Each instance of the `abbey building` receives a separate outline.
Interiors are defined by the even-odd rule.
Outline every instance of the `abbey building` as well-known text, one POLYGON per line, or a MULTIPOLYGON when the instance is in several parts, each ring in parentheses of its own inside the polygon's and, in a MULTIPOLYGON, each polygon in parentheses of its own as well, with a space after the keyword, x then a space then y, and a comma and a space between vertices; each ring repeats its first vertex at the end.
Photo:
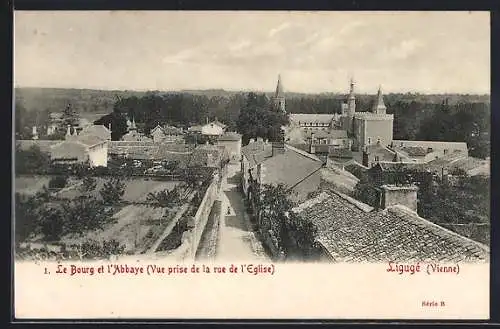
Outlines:
MULTIPOLYGON (((367 111, 356 111, 356 99, 354 89, 354 83, 351 79, 349 94, 346 101, 341 104, 342 114, 335 113, 327 114, 308 114, 294 113, 289 115, 290 119, 290 125, 286 129, 286 138, 291 143, 304 143, 329 145, 339 147, 348 147, 354 150, 360 150, 367 146, 375 144, 386 146, 391 144, 393 137, 393 114, 387 114, 381 88, 379 88, 373 107, 367 111)), ((283 95, 281 79, 279 79, 278 84, 277 91, 280 90, 280 95, 283 95)), ((284 108, 285 101, 283 96, 282 104, 284 108)))

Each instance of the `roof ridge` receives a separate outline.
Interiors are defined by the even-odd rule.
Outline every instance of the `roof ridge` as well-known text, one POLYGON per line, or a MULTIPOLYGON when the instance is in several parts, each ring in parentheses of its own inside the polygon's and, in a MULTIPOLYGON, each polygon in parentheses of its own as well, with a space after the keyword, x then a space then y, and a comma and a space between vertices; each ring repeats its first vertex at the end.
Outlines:
POLYGON ((330 191, 336 194, 340 197, 347 201, 358 208, 359 209, 367 213, 373 211, 375 208, 367 204, 353 198, 343 193, 339 192, 335 190, 332 190, 330 191))
MULTIPOLYGON (((410 216, 411 220, 416 221, 418 220, 420 223, 425 225, 430 228, 443 233, 455 239, 465 240, 465 241, 478 247, 489 254, 491 249, 486 245, 466 237, 450 230, 434 223, 422 217, 416 212, 404 206, 400 205, 394 205, 387 208, 388 211, 393 213, 397 215, 399 210, 399 212, 410 216)), ((405 220, 409 218, 405 216, 405 220)))
POLYGON ((304 151, 294 147, 289 144, 285 144, 285 148, 286 147, 295 152, 303 156, 319 162, 324 162, 316 156, 304 151))
POLYGON ((297 206, 293 208, 292 207, 292 211, 298 213, 305 209, 310 207, 324 200, 329 196, 327 192, 323 191, 320 194, 313 198, 307 200, 303 202, 297 206))

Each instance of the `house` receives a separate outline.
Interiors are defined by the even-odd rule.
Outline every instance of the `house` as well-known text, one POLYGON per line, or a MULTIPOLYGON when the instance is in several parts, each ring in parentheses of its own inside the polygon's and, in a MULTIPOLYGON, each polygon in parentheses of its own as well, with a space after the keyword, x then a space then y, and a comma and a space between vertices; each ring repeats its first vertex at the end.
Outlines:
POLYGON ((150 131, 150 136, 151 134, 154 143, 157 143, 162 142, 165 137, 165 135, 163 131, 163 128, 159 125, 158 125, 150 131))
POLYGON ((107 140, 110 141, 111 139, 111 132, 106 126, 102 125, 89 125, 84 128, 80 131, 79 136, 96 136, 103 140, 107 140))
POLYGON ((390 146, 391 149, 398 153, 403 158, 419 162, 427 162, 454 154, 459 158, 468 158, 468 148, 466 142, 451 142, 429 141, 419 141, 397 140, 393 140, 390 146))
POLYGON ((420 216, 412 209, 416 203, 416 192, 414 187, 400 187, 386 186, 382 200, 381 210, 377 210, 346 195, 335 191, 324 191, 317 196, 306 201, 292 210, 301 217, 312 222, 318 229, 317 241, 319 246, 319 257, 325 261, 334 262, 416 262, 436 262, 445 263, 450 262, 454 264, 461 262, 488 262, 490 253, 487 246, 469 239, 428 221, 420 216))
POLYGON ((121 139, 122 141, 133 142, 153 142, 153 139, 150 138, 140 133, 136 130, 131 130, 124 135, 123 135, 121 139))
POLYGON ((383 145, 379 141, 375 144, 365 146, 362 153, 362 157, 361 162, 363 166, 368 167, 372 167, 377 163, 382 161, 385 162, 394 162, 398 161, 396 153, 387 147, 383 145))
POLYGON ((163 127, 159 125, 158 125, 150 131, 150 135, 152 136, 154 142, 156 143, 165 142, 169 143, 178 141, 181 139, 184 134, 182 130, 176 127, 170 126, 165 126, 163 127))
POLYGON ((54 145, 50 149, 50 158, 53 163, 86 163, 88 162, 91 167, 102 166, 106 167, 108 158, 108 141, 102 139, 96 136, 88 135, 81 136, 78 136, 74 139, 66 140, 54 145))
POLYGON ((216 120, 213 121, 201 126, 201 134, 207 136, 222 136, 224 133, 227 126, 216 119, 216 120))
POLYGON ((315 156, 286 144, 277 142, 271 143, 267 143, 263 141, 256 141, 242 148, 242 183, 243 191, 248 199, 252 199, 251 193, 257 191, 261 185, 267 184, 271 184, 275 185, 282 184, 286 186, 290 193, 291 199, 297 202, 306 198, 308 194, 317 190, 321 183, 321 174, 320 170, 324 164, 322 160, 315 156))
POLYGON ((227 132, 217 138, 217 144, 225 147, 226 148, 230 158, 230 161, 234 163, 239 161, 241 158, 241 151, 242 137, 240 134, 233 132, 227 132))

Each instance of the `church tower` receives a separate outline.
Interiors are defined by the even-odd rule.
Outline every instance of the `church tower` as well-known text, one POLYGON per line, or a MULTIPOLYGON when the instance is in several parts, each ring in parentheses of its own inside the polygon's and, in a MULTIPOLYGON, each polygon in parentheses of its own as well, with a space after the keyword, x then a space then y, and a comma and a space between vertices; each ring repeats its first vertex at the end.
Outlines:
POLYGON ((350 118, 352 118, 354 115, 356 108, 355 96, 354 91, 354 82, 352 78, 351 77, 350 84, 350 90, 348 98, 348 113, 350 118))
POLYGON ((386 114, 386 109, 387 109, 383 99, 383 96, 381 90, 381 86, 379 86, 378 93, 372 108, 372 112, 378 114, 386 114))
POLYGON ((285 97, 284 95, 283 88, 280 75, 278 75, 277 87, 276 88, 275 94, 273 98, 274 106, 275 104, 276 108, 280 110, 281 112, 286 113, 285 97))
POLYGON ((354 82, 352 78, 351 77, 350 84, 349 94, 347 98, 347 102, 342 104, 343 127, 344 131, 345 129, 349 135, 353 135, 353 118, 355 114, 356 108, 355 96, 354 89, 354 82))

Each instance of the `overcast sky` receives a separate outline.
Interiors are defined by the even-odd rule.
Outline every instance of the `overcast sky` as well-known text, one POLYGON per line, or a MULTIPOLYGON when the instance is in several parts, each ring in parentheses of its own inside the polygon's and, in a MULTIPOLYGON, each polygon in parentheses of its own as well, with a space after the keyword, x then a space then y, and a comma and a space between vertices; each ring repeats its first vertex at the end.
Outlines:
POLYGON ((304 92, 345 92, 348 87, 349 78, 353 75, 359 92, 374 93, 380 84, 385 92, 415 92, 430 93, 449 92, 490 93, 490 21, 488 12, 219 12, 103 12, 58 12, 16 12, 14 26, 14 80, 16 86, 56 87, 145 90, 166 90, 223 88, 229 90, 273 90, 280 72, 285 91, 304 92))

